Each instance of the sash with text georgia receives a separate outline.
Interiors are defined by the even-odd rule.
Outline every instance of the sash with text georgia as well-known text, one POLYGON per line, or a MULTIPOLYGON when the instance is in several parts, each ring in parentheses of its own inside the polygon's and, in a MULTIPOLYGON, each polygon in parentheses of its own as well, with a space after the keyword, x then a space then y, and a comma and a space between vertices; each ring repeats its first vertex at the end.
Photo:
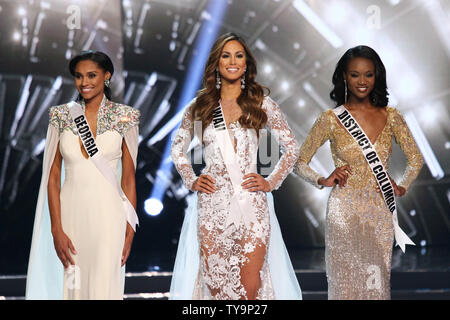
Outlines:
POLYGON ((113 170, 98 148, 93 134, 85 117, 82 107, 77 103, 72 101, 68 104, 69 112, 77 128, 78 135, 80 138, 85 149, 89 156, 89 157, 100 172, 115 188, 122 201, 128 222, 132 227, 135 232, 136 230, 136 225, 139 224, 138 218, 135 210, 123 191, 117 178, 113 170))

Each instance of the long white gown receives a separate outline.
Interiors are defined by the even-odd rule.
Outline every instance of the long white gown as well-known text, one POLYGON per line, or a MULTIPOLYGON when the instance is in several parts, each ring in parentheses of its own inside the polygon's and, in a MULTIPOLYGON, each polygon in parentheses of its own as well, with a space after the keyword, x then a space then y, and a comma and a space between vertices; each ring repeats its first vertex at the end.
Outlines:
MULTIPOLYGON (((216 193, 209 194, 198 192, 191 196, 181 232, 170 291, 170 299, 214 299, 235 300, 248 298, 244 283, 244 278, 248 272, 259 272, 261 284, 257 293, 257 299, 301 299, 301 291, 281 235, 274 211, 271 193, 244 191, 244 196, 250 197, 252 206, 252 215, 257 218, 248 229, 242 220, 238 228, 234 223, 228 226, 226 222, 231 212, 234 190, 219 147, 215 141, 215 130, 212 122, 203 132, 206 166, 201 172, 215 178, 216 193)), ((299 147, 278 105, 267 96, 263 101, 262 108, 268 116, 267 127, 278 140, 284 152, 271 174, 266 178, 272 189, 277 189, 291 171, 297 159, 299 147)), ((192 168, 191 161, 186 152, 193 137, 194 127, 190 106, 188 106, 172 146, 172 159, 186 186, 190 189, 197 178, 192 168)), ((237 159, 242 175, 256 172, 258 142, 255 131, 240 127, 239 121, 230 124, 228 130, 235 145, 237 159)))
MULTIPOLYGON (((31 251, 28 269, 26 299, 123 299, 124 285, 124 269, 120 266, 127 221, 127 216, 117 190, 100 172, 91 160, 84 157, 81 150, 80 141, 66 104, 50 108, 50 119, 44 156, 43 174, 36 212, 31 251), (60 194, 62 229, 71 240, 77 252, 73 257, 75 267, 64 269, 56 255, 50 230, 50 223, 47 200, 47 185, 50 168, 54 158, 58 141, 61 154, 63 158, 63 180, 60 194)), ((104 98, 98 112, 96 143, 108 163, 117 173, 117 178, 120 182, 122 150, 122 143, 124 138, 135 165, 137 153, 139 111, 130 107, 112 102, 104 98)))

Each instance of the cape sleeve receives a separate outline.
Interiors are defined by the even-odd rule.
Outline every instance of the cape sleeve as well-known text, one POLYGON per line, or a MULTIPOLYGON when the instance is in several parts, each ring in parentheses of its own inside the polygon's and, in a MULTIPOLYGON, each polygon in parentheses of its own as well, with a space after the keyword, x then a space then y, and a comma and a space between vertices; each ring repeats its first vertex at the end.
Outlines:
MULTIPOLYGON (((56 150, 59 140, 59 128, 55 108, 50 108, 50 123, 48 127, 45 145, 43 162, 42 175, 35 215, 31 247, 29 259, 26 283, 26 299, 42 299, 51 300, 62 299, 63 289, 63 278, 64 270, 63 266, 59 260, 54 249, 53 238, 51 232, 51 224, 47 196, 47 187, 50 170, 55 156, 56 150)), ((63 177, 63 168, 61 176, 63 177)))
MULTIPOLYGON (((127 112, 128 125, 124 129, 122 134, 131 156, 133 161, 134 167, 136 169, 137 162, 137 158, 139 142, 139 123, 140 111, 134 108, 128 107, 127 112)), ((124 202, 128 222, 133 228, 134 231, 136 231, 136 225, 139 225, 139 222, 137 214, 134 208, 129 201, 124 202)))
POLYGON ((139 120, 140 114, 139 110, 135 109, 134 108, 132 112, 134 115, 132 122, 131 120, 129 126, 127 130, 125 131, 123 135, 133 161, 135 169, 137 164, 137 159, 139 140, 139 120))

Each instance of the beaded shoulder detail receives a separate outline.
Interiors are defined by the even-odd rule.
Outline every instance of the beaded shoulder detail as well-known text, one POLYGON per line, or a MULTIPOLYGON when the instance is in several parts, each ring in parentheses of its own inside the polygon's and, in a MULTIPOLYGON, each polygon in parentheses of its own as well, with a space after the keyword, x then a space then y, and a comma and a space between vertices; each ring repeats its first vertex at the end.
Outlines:
POLYGON ((99 109, 98 118, 97 130, 97 134, 101 134, 108 130, 114 130, 123 136, 130 128, 139 124, 140 111, 132 107, 110 101, 107 101, 105 105, 99 109))
MULTIPOLYGON (((123 136, 130 128, 139 124, 140 111, 129 106, 106 100, 100 107, 98 111, 97 126, 97 136, 109 130, 114 130, 123 136)), ((51 107, 49 110, 49 124, 52 125, 58 129, 60 134, 66 130, 70 130, 75 134, 77 134, 76 127, 70 115, 69 111, 68 104, 51 107)))

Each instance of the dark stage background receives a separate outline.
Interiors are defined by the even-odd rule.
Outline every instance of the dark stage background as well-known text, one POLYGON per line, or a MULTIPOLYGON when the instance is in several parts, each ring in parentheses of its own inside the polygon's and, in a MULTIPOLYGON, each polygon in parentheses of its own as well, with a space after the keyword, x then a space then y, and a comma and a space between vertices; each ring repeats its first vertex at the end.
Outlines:
MULTIPOLYGON (((212 40, 229 30, 240 34, 247 40, 259 63, 258 81, 271 88, 271 97, 280 104, 299 143, 303 142, 314 121, 323 110, 330 108, 331 77, 338 59, 348 48, 362 44, 371 46, 379 53, 386 67, 391 106, 397 107, 405 116, 426 160, 418 179, 406 196, 398 200, 400 224, 418 246, 418 255, 426 255, 431 248, 450 246, 450 178, 449 106, 450 102, 450 1, 388 0, 227 0, 147 0, 51 0, 2 1, 0 7, 0 274, 26 274, 37 194, 39 187, 45 134, 48 123, 48 107, 73 100, 77 93, 67 67, 69 59, 82 50, 102 50, 112 58, 116 69, 112 82, 115 100, 136 107, 141 111, 140 142, 137 173, 138 203, 137 210, 141 224, 136 235, 128 266, 131 271, 171 270, 188 195, 177 172, 170 164, 167 148, 185 102, 194 96, 212 40), (164 206, 159 214, 149 215, 157 206, 157 200, 146 208, 146 201, 153 195, 164 206)), ((280 189, 274 192, 276 211, 288 250, 323 248, 326 204, 330 189, 319 191, 291 173, 280 189)), ((334 168, 327 143, 319 151, 311 163, 314 168, 327 176, 334 168)), ((395 145, 390 168, 391 176, 398 181, 405 167, 405 157, 395 145)))

